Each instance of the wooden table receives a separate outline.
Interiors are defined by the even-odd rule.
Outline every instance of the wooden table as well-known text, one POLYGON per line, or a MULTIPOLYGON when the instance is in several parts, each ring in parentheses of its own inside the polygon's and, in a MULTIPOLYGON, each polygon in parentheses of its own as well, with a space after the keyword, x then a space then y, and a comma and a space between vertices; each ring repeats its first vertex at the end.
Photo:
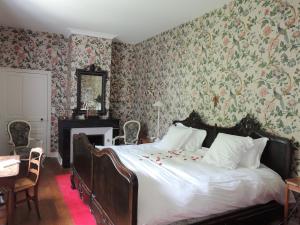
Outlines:
POLYGON ((294 178, 286 179, 286 183, 285 196, 285 201, 284 212, 284 216, 285 222, 287 222, 288 216, 289 199, 289 193, 290 191, 294 191, 300 193, 300 177, 296 177, 298 178, 294 178))
MULTIPOLYGON (((13 225, 14 219, 14 207, 15 203, 14 194, 14 188, 16 177, 19 173, 19 164, 14 164, 16 165, 9 166, 5 168, 0 168, 0 186, 2 187, 6 187, 8 190, 8 200, 7 207, 8 205, 7 212, 7 224, 9 225, 13 225)), ((12 156, 0 156, 0 161, 6 160, 9 159, 15 159, 19 161, 20 157, 16 155, 12 156)))

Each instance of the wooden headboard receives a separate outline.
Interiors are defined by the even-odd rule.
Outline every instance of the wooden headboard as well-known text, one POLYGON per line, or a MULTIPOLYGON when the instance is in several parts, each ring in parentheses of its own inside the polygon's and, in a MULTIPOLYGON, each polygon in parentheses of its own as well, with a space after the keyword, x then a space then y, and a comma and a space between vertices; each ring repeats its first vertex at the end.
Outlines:
POLYGON ((220 127, 216 125, 212 126, 204 123, 200 116, 197 112, 193 111, 186 120, 179 121, 179 120, 172 122, 174 124, 179 122, 187 126, 199 129, 203 129, 207 131, 207 135, 203 143, 203 147, 210 147, 219 132, 230 134, 242 136, 250 136, 253 138, 265 137, 270 138, 264 150, 261 160, 261 162, 276 172, 284 179, 288 178, 290 174, 291 163, 292 147, 290 140, 285 138, 276 136, 263 131, 261 128, 261 124, 252 116, 248 115, 233 127, 220 127))

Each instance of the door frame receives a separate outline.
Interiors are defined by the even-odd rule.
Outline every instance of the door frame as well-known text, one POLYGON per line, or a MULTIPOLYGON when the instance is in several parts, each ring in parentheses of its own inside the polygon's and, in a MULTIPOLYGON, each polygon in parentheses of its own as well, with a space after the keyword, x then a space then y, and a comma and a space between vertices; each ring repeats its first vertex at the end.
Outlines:
POLYGON ((45 153, 47 157, 57 157, 58 153, 56 152, 51 152, 50 147, 51 149, 51 107, 52 109, 51 102, 51 93, 52 87, 51 89, 52 81, 52 75, 51 71, 37 70, 22 69, 6 67, 0 67, 0 71, 3 72, 4 72, 25 73, 43 75, 46 75, 47 77, 47 122, 48 120, 46 127, 47 125, 47 131, 46 129, 47 134, 47 138, 46 143, 47 141, 47 150, 45 153))

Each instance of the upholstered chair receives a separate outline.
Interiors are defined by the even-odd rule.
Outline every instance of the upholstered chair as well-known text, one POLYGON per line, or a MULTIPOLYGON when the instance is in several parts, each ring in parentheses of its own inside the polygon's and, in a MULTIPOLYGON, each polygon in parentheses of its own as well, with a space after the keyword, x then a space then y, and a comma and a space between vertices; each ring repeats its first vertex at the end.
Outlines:
POLYGON ((23 192, 25 193, 26 198, 18 201, 16 201, 16 205, 22 202, 28 201, 27 202, 29 210, 31 210, 30 201, 31 200, 33 201, 36 209, 37 214, 40 219, 40 215, 38 199, 38 187, 40 175, 41 166, 41 162, 43 157, 43 152, 41 148, 32 148, 30 152, 28 165, 28 169, 27 176, 16 180, 14 189, 15 199, 16 199, 18 193, 23 192), (32 190, 32 194, 31 196, 30 190, 32 190))
POLYGON ((30 123, 26 121, 22 120, 15 120, 8 123, 9 144, 11 146, 11 150, 13 154, 21 155, 20 156, 21 160, 28 160, 30 151, 32 147, 32 143, 34 142, 36 143, 36 147, 42 147, 42 140, 36 139, 30 137, 31 127, 30 123))
POLYGON ((118 139, 122 139, 124 140, 124 144, 136 144, 138 143, 138 139, 140 130, 140 123, 139 121, 132 120, 125 122, 125 123, 123 127, 124 136, 118 136, 113 139, 113 145, 115 145, 115 141, 118 139))

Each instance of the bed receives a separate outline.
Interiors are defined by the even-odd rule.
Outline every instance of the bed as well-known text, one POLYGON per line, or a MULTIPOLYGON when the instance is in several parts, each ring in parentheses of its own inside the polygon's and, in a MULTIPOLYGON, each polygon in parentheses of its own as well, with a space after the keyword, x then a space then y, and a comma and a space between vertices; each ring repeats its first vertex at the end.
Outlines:
MULTIPOLYGON (((90 207, 91 211, 96 218, 97 224, 134 225, 138 225, 138 217, 139 183, 138 178, 135 172, 124 165, 120 159, 116 151, 110 148, 99 150, 91 145, 84 134, 74 135, 74 161, 71 178, 72 187, 78 189, 81 197, 90 207)), ((187 119, 180 121, 174 121, 174 123, 180 122, 186 126, 203 129, 207 131, 207 135, 203 143, 203 147, 210 147, 219 132, 230 134, 245 136, 250 136, 254 138, 263 137, 268 137, 269 141, 262 155, 261 162, 281 176, 282 180, 289 176, 292 150, 289 140, 266 133, 262 131, 259 123, 251 116, 246 117, 233 127, 228 128, 208 125, 204 123, 196 112, 192 112, 187 119)), ((240 209, 230 210, 204 217, 181 221, 176 224, 267 224, 272 221, 282 217, 282 205, 272 199, 266 203, 260 204, 249 205, 240 209)))

